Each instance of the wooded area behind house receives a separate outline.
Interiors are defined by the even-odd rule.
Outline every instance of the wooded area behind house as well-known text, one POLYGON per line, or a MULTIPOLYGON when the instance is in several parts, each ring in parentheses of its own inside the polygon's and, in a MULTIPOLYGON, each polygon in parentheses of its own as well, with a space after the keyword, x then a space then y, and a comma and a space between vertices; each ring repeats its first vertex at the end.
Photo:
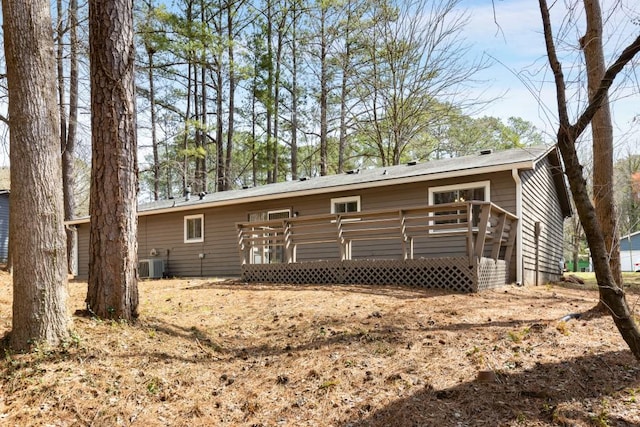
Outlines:
MULTIPOLYGON (((140 158, 141 201, 181 196, 188 187, 195 194, 329 174, 370 166, 387 166, 410 160, 423 160, 469 154, 484 148, 506 148, 543 142, 532 123, 513 117, 506 123, 495 117, 471 118, 484 106, 480 100, 470 99, 468 89, 486 83, 476 81, 476 74, 490 63, 487 59, 470 55, 471 42, 462 37, 468 16, 458 0, 367 1, 357 0, 309 1, 294 0, 228 1, 183 0, 174 2, 147 0, 135 3, 138 119, 140 158)), ((57 0, 57 32, 61 103, 71 105, 71 100, 63 101, 78 83, 70 72, 80 73, 77 99, 81 112, 87 96, 84 84, 87 24, 85 7, 74 2, 57 0), (73 58, 79 59, 79 70, 73 66, 73 58)), ((70 124, 74 122, 72 109, 68 110, 70 124)))
MULTIPOLYGON (((135 3, 136 65, 141 202, 182 196, 188 186, 194 194, 341 172, 359 168, 470 154, 484 148, 498 149, 541 143, 546 139, 526 118, 511 117, 506 123, 495 117, 481 117, 483 102, 469 98, 469 89, 490 85, 476 78, 478 72, 491 64, 488 58, 473 57, 472 40, 463 39, 468 16, 459 0, 426 1, 296 0, 233 1, 177 0, 146 0, 135 3)), ((53 5, 59 95, 66 219, 88 214, 90 155, 88 121, 88 5, 72 0, 57 0, 53 5)), ((634 196, 632 173, 638 170, 638 155, 623 152, 616 169, 615 187, 621 234, 640 230, 638 198, 634 196)), ((578 236, 567 248, 568 253, 585 254, 582 233, 569 226, 568 234, 578 236)))

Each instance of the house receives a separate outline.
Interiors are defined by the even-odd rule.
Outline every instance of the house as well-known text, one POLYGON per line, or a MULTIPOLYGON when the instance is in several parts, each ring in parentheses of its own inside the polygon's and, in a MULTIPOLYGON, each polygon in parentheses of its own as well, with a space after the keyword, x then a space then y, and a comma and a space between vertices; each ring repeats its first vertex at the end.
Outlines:
MULTIPOLYGON (((242 276, 245 280, 301 283, 400 283, 422 286, 437 286, 463 291, 474 291, 507 283, 538 284, 557 278, 561 273, 563 246, 563 220, 572 214, 558 148, 539 146, 494 152, 487 150, 476 155, 380 168, 350 171, 343 174, 298 180, 211 194, 187 195, 178 199, 160 201, 139 206, 138 244, 141 276, 242 276)), ((88 273, 89 218, 68 222, 78 228, 78 275, 85 278, 88 273)))
POLYGON ((0 190, 0 262, 5 264, 8 260, 9 248, 8 249, 9 235, 9 202, 10 190, 0 190))
POLYGON ((620 237, 620 249, 621 271, 629 271, 640 272, 640 231, 639 231, 620 237))

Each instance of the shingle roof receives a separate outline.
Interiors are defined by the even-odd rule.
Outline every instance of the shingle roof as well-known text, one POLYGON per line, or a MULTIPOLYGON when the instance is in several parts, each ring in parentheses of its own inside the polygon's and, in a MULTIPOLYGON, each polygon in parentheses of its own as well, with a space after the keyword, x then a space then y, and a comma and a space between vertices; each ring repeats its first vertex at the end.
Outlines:
POLYGON ((317 190, 329 190, 333 188, 355 186, 375 186, 386 183, 390 184, 398 180, 423 177, 429 178, 444 173, 461 172, 465 174, 482 173, 482 169, 497 168, 511 169, 514 165, 531 163, 530 168, 550 151, 550 147, 544 146, 511 149, 487 154, 482 154, 428 161, 423 163, 400 165, 360 170, 347 173, 277 183, 237 190, 233 190, 208 194, 202 199, 192 193, 190 200, 186 201, 184 197, 142 204, 138 208, 139 212, 144 212, 205 204, 257 198, 317 190))
POLYGON ((140 204, 137 211, 142 215, 152 214, 175 210, 187 210, 276 198, 285 195, 289 197, 331 191, 337 191, 389 185, 410 181, 438 179, 448 176, 457 176, 470 175, 493 171, 532 168, 540 160, 556 150, 555 146, 535 146, 460 157, 435 160, 425 162, 359 170, 347 173, 269 184, 250 188, 211 193, 202 198, 193 193, 188 201, 183 197, 140 204))

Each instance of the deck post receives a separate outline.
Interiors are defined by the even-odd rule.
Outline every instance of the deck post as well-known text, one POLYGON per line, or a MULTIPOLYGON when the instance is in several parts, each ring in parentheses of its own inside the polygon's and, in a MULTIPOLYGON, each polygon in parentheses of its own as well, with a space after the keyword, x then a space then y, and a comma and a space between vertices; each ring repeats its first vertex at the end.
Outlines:
POLYGON ((493 236, 491 257, 494 261, 498 260, 501 247, 502 247, 503 235, 506 223, 506 212, 502 212, 499 216, 497 225, 494 230, 494 234, 493 236))
MULTIPOLYGON (((409 239, 406 232, 406 220, 404 211, 400 209, 399 214, 400 227, 401 243, 403 256, 403 260, 408 260, 408 252, 407 243, 409 239)), ((413 255, 411 250, 411 259, 413 255)), ((411 247, 412 245, 412 239, 411 241, 411 247)))
POLYGON ((476 258, 480 258, 483 256, 488 224, 490 215, 491 208, 491 204, 480 204, 480 215, 475 245, 475 254, 476 258))
POLYGON ((247 251, 248 253, 246 246, 244 242, 244 231, 242 227, 243 226, 238 226, 238 242, 241 261, 241 265, 246 265, 248 262, 248 256, 247 251))
POLYGON ((285 219, 283 222, 283 233, 285 253, 287 263, 291 263, 296 261, 295 256, 295 247, 292 241, 291 225, 289 221, 285 219))
POLYGON ((340 255, 341 261, 347 260, 347 243, 343 235, 341 215, 336 215, 335 223, 337 228, 337 240, 339 247, 340 251, 340 255))
POLYGON ((512 253, 514 248, 517 234, 517 225, 519 220, 517 218, 511 220, 509 235, 509 237, 506 243, 506 247, 504 259, 508 263, 510 262, 512 253))
POLYGON ((474 245, 473 232, 473 219, 472 204, 467 202, 467 209, 466 213, 467 217, 466 219, 467 225, 466 241, 467 245, 467 254, 469 261, 469 266, 475 266, 476 264, 474 245))

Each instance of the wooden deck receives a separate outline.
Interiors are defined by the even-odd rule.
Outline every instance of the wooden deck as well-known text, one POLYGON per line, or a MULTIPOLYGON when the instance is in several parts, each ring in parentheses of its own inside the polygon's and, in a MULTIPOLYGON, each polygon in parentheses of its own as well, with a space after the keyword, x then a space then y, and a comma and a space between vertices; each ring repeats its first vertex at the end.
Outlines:
POLYGON ((351 283, 396 284, 444 288, 460 291, 471 292, 505 284, 508 279, 508 265, 512 255, 516 234, 517 217, 492 203, 471 201, 467 202, 415 207, 390 210, 366 211, 338 214, 303 216, 268 221, 238 223, 237 227, 243 279, 249 281, 296 283, 351 283), (352 241, 396 241, 402 255, 396 259, 352 259, 352 241), (465 250, 455 256, 441 257, 426 256, 416 248, 415 242, 422 240, 427 242, 434 238, 448 238, 453 243, 463 241, 465 250), (335 244, 336 260, 322 260, 297 262, 298 247, 335 244))

